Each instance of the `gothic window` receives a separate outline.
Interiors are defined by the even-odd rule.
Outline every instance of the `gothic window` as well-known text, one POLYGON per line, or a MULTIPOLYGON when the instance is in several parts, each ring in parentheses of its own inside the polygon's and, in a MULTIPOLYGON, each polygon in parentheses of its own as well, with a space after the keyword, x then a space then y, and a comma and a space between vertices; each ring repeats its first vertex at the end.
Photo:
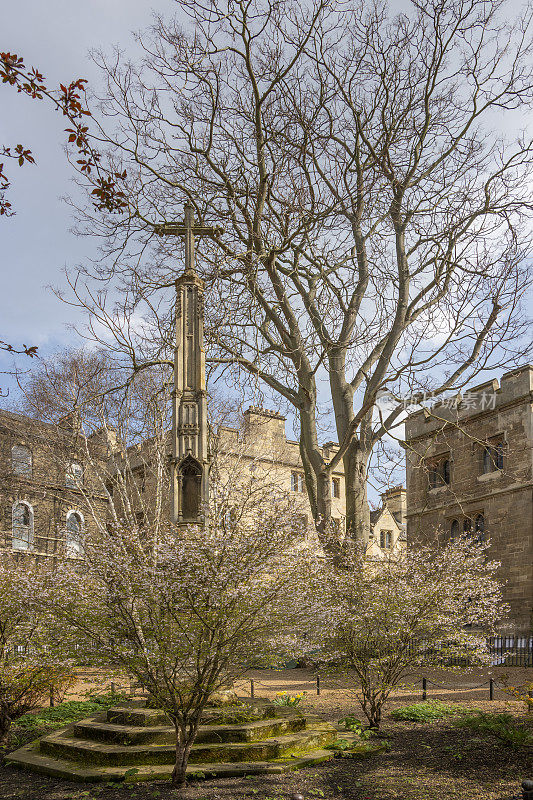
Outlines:
POLYGON ((383 549, 391 549, 392 545, 392 531, 388 530, 380 530, 380 547, 383 549))
POLYGON ((451 480, 451 462, 448 456, 429 460, 427 463, 429 486, 431 489, 450 484, 451 480))
POLYGON ((200 513, 201 490, 202 470, 200 464, 189 455, 183 462, 179 469, 181 493, 181 512, 184 520, 196 520, 200 513))
POLYGON ((477 541, 482 542, 485 540, 485 524, 484 515, 480 512, 475 519, 475 532, 477 541))
POLYGON ((224 511, 223 516, 223 520, 224 528, 230 530, 234 528, 238 520, 239 515, 237 507, 231 506, 224 511))
POLYGON ((451 524, 450 533, 450 538, 452 541, 457 539, 459 537, 460 529, 459 521, 456 519, 454 519, 451 524))
POLYGON ((503 469, 504 461, 504 443, 503 439, 499 439, 490 444, 484 446, 482 450, 482 473, 485 474, 503 469))
POLYGON ((66 547, 67 555, 72 556, 82 556, 84 551, 83 544, 83 534, 84 522, 81 513, 77 511, 68 511, 66 519, 66 547))
POLYGON ((291 474, 291 490, 295 492, 303 492, 303 474, 293 471, 291 474))
POLYGON ((23 445, 16 444, 12 448, 11 454, 12 462, 12 471, 16 474, 24 477, 31 478, 32 476, 32 454, 30 449, 23 445))
POLYGON ((83 470, 81 465, 76 462, 72 462, 67 470, 65 478, 65 484, 67 488, 73 489, 77 488, 82 484, 83 480, 83 470))
POLYGON ((463 533, 467 535, 471 533, 472 527, 472 519, 468 517, 464 519, 463 524, 463 533))
POLYGON ((340 479, 336 477, 332 478, 332 493, 334 498, 340 498, 340 479))
POLYGON ((28 550, 33 548, 34 521, 33 508, 26 502, 20 502, 14 505, 12 513, 12 548, 19 550, 28 550))

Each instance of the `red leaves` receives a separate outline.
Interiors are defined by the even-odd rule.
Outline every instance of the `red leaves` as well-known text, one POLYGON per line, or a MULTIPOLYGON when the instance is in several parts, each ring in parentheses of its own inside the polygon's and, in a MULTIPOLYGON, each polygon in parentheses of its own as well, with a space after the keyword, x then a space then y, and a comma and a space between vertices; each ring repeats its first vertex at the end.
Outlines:
MULTIPOLYGON (((10 352, 18 354, 22 354, 30 357, 31 358, 36 357, 38 348, 37 346, 31 346, 29 347, 25 344, 21 345, 23 349, 19 350, 13 347, 10 343, 0 340, 0 349, 10 352)), ((3 213, 0 209, 0 214, 3 213)))
MULTIPOLYGON (((127 207, 126 195, 117 189, 116 180, 126 180, 126 171, 106 177, 100 165, 101 154, 90 144, 88 127, 80 122, 84 117, 91 116, 91 112, 83 105, 82 99, 86 90, 87 79, 78 79, 66 85, 61 83, 58 90, 48 90, 44 82, 43 75, 33 67, 28 69, 25 65, 23 58, 9 52, 0 52, 0 77, 2 82, 16 87, 17 91, 24 93, 34 99, 42 99, 46 97, 51 100, 57 110, 69 119, 73 126, 64 130, 68 135, 68 144, 77 146, 80 157, 76 161, 81 173, 89 177, 94 169, 97 174, 96 179, 91 178, 91 183, 96 184, 92 192, 96 199, 94 204, 97 209, 113 212, 120 212, 127 207)), ((26 162, 35 163, 31 151, 18 144, 13 152, 5 146, 0 152, 8 157, 17 158, 20 166, 26 162)), ((13 213, 9 202, 0 193, 0 215, 13 213)), ((3 164, 0 164, 0 192, 6 190, 10 184, 3 172, 3 164)))
MULTIPOLYGON (((17 160, 21 167, 25 162, 32 163, 36 162, 30 150, 26 148, 21 144, 17 144, 13 151, 8 147, 4 146, 0 148, 0 153, 4 156, 17 160)), ((9 216, 13 214, 11 204, 5 198, 3 193, 9 188, 10 182, 4 171, 4 164, 0 162, 0 216, 4 215, 9 216)))
MULTIPOLYGON (((125 193, 117 189, 116 184, 112 177, 104 178, 101 177, 96 180, 97 186, 90 192, 97 198, 98 202, 93 203, 98 210, 105 210, 114 213, 120 213, 128 206, 125 193)), ((122 173, 115 173, 115 177, 121 179, 126 178, 126 171, 122 173)))

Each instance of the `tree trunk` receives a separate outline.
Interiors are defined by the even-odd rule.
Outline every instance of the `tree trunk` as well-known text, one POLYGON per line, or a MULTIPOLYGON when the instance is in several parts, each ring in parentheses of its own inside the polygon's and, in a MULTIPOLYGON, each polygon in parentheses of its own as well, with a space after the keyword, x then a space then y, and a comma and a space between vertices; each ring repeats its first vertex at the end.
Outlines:
POLYGON ((346 518, 346 530, 348 539, 364 546, 368 543, 370 534, 370 510, 367 495, 367 468, 369 455, 363 452, 355 441, 348 449, 343 459, 345 474, 346 518))
POLYGON ((190 752, 193 742, 192 737, 186 740, 183 732, 180 726, 176 725, 176 758, 171 780, 173 788, 184 788, 186 785, 186 771, 190 752))
POLYGON ((7 744, 11 725, 11 719, 5 710, 0 707, 0 747, 7 744))
POLYGON ((332 531, 331 528, 331 513, 332 509, 331 494, 331 482, 329 470, 323 469, 317 474, 317 515, 316 522, 317 529, 325 541, 331 538, 332 531))
POLYGON ((313 393, 304 391, 302 403, 299 410, 300 428, 301 433, 300 444, 300 450, 305 476, 306 487, 316 529, 322 545, 327 551, 339 551, 339 542, 335 543, 331 533, 331 476, 319 445, 316 426, 316 406, 313 393))

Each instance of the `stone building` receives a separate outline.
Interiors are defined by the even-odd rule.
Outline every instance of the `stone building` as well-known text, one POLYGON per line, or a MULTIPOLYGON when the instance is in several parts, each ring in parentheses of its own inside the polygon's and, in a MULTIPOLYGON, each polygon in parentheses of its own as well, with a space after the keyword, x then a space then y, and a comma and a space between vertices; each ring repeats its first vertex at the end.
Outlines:
MULTIPOLYGON (((251 406, 242 416, 242 424, 238 427, 220 426, 209 434, 209 453, 207 462, 211 471, 217 470, 217 484, 222 485, 230 481, 236 490, 242 481, 243 487, 252 476, 257 485, 272 489, 277 496, 288 495, 303 527, 312 526, 312 515, 305 486, 303 469, 298 442, 287 439, 285 431, 285 418, 278 412, 251 406)), ((136 481, 136 487, 130 492, 138 521, 150 518, 160 482, 153 465, 157 456, 151 441, 127 450, 128 470, 136 481)), ((332 475, 332 516, 334 524, 341 535, 345 528, 345 493, 343 472, 341 468, 332 475)), ((172 517, 176 493, 166 482, 163 488, 164 502, 164 517, 168 519, 172 517)), ((167 441, 164 446, 166 453, 165 458, 172 463, 172 432, 169 432, 167 441)), ((329 443, 322 448, 324 456, 331 458, 336 451, 337 445, 329 443)), ((213 483, 212 476, 208 483, 213 483)))
MULTIPOLYGON (((288 492, 298 507, 302 528, 313 524, 311 510, 305 486, 304 472, 301 460, 299 442, 286 438, 285 427, 286 418, 278 412, 251 406, 244 414, 243 423, 240 429, 220 425, 216 435, 216 446, 218 457, 227 470, 233 460, 238 459, 244 470, 253 469, 259 480, 270 484, 279 490, 288 492)), ((342 463, 332 476, 332 521, 341 535, 345 529, 345 519, 346 499, 342 463)), ((330 442, 322 446, 322 454, 327 459, 331 459, 339 448, 336 444, 330 442)))
POLYGON ((397 486, 389 489, 381 495, 382 507, 370 512, 371 531, 368 552, 371 557, 380 557, 384 554, 392 554, 397 553, 405 548, 407 543, 405 517, 406 511, 406 492, 403 486, 397 486))
POLYGON ((505 598, 511 607, 511 618, 518 629, 530 630, 533 620, 533 366, 526 365, 495 380, 474 387, 454 402, 446 401, 410 415, 406 421, 407 465, 407 533, 410 544, 437 535, 444 539, 468 533, 481 538, 490 537, 489 556, 501 561, 500 578, 506 581, 505 598))
POLYGON ((101 483, 86 462, 99 463, 104 470, 107 456, 97 437, 81 443, 78 430, 71 419, 55 425, 33 420, 28 417, 1 410, 0 415, 0 548, 23 552, 29 551, 43 555, 53 555, 60 552, 72 556, 82 556, 84 538, 96 530, 95 518, 106 521, 107 499, 101 483))
MULTIPOLYGON (((0 507, 2 511, 2 523, 0 527, 0 547, 51 555, 66 549, 72 555, 81 555, 81 541, 111 519, 106 491, 113 493, 115 467, 110 468, 109 449, 97 434, 81 440, 71 420, 55 425, 37 421, 23 415, 0 410, 0 507)), ((312 527, 313 521, 305 486, 298 442, 285 437, 285 418, 278 412, 252 406, 244 413, 241 427, 220 426, 210 437, 210 447, 216 451, 217 467, 227 474, 233 468, 245 475, 252 471, 256 479, 291 497, 303 527, 312 527)), ((125 481, 135 520, 142 525, 150 521, 155 498, 157 446, 151 440, 128 449, 128 467, 125 481)), ((372 530, 368 552, 373 557, 405 547, 405 527, 402 522, 405 504, 405 492, 402 487, 395 487, 382 495, 383 506, 372 514, 372 530)), ((341 536, 345 529, 345 487, 342 462, 332 476, 332 519, 341 536)), ((170 474, 163 478, 163 517, 168 520, 173 512, 170 474)), ((169 432, 162 459, 168 464, 172 455, 172 440, 169 432)), ((322 449, 325 458, 332 458, 338 445, 329 441, 322 449)), ((115 507, 120 515, 121 498, 115 487, 115 507)), ((115 451, 115 463, 121 463, 115 451)))

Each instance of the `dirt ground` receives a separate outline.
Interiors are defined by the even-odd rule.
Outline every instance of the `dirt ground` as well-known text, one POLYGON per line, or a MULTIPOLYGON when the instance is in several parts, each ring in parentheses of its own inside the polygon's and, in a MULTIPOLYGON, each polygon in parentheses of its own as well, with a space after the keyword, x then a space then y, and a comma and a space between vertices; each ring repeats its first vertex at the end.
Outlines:
MULTIPOLYGON (((384 718, 383 729, 390 743, 390 751, 359 759, 337 758, 327 763, 285 775, 217 780, 193 783, 181 794, 170 789, 169 783, 118 785, 75 784, 44 777, 10 768, 0 767, 0 798, 8 800, 75 800, 83 798, 99 798, 103 800, 147 800, 158 798, 165 800, 290 800, 294 793, 301 793, 306 800, 460 800, 509 800, 519 797, 520 783, 525 777, 533 777, 533 755, 525 749, 515 750, 491 736, 475 735, 467 729, 456 728, 449 720, 426 724, 393 722, 388 714, 394 707, 421 699, 420 676, 413 676, 411 687, 394 694, 384 718)), ((335 722, 350 712, 362 717, 354 696, 325 675, 321 675, 320 696, 316 695, 316 675, 309 670, 290 670, 284 671, 258 670, 250 674, 238 689, 240 694, 249 694, 252 678, 256 696, 272 697, 279 691, 296 692, 307 691, 301 708, 335 722)), ((488 687, 489 673, 466 673, 457 674, 428 672, 428 697, 460 702, 464 705, 490 711, 508 711, 521 718, 525 712, 521 704, 510 700, 496 687, 494 701, 488 701, 488 687)), ((533 670, 507 670, 514 685, 533 679, 533 670)), ((81 697, 93 681, 87 681, 73 693, 81 697)), ((500 682, 505 669, 491 671, 493 679, 500 682)), ((100 690, 106 687, 102 675, 94 677, 100 690)))

